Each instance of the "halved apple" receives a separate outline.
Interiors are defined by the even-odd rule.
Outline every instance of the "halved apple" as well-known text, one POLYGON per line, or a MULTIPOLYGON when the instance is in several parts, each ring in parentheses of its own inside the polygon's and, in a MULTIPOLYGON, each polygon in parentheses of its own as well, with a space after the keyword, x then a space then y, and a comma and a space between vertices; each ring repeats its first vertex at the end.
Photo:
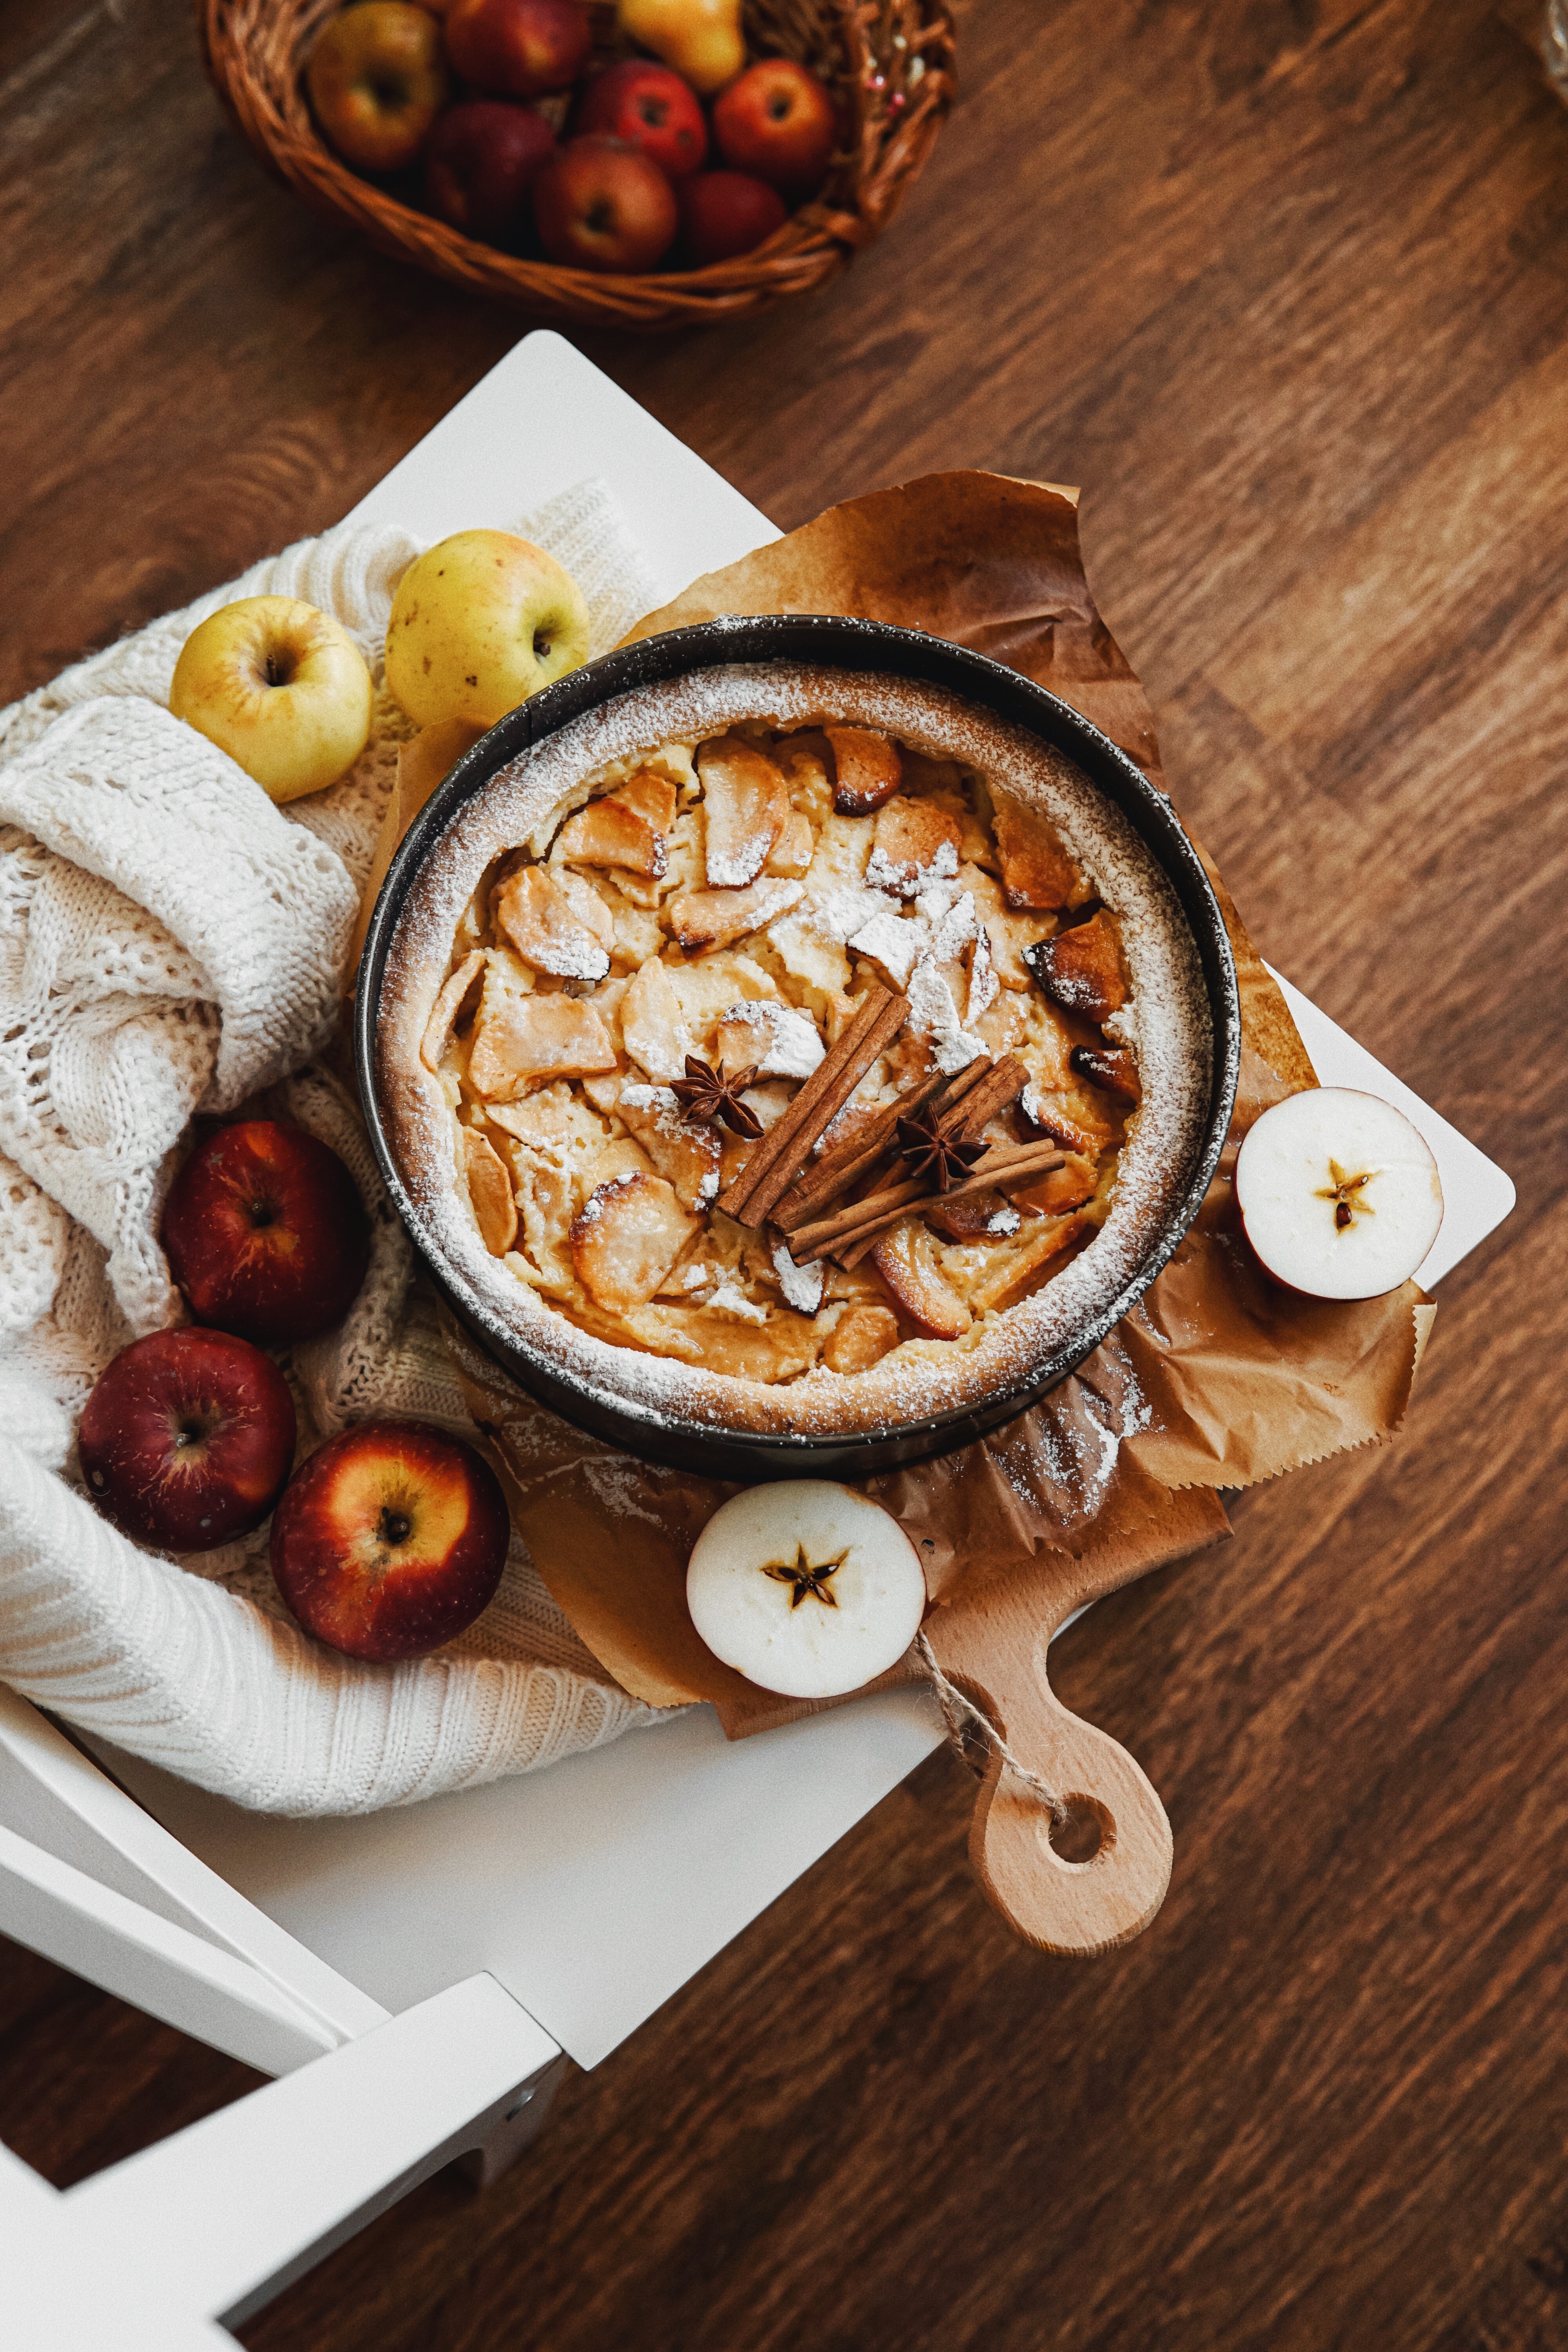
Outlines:
POLYGON ((1312 1297, 1345 1301, 1380 1297, 1398 1287, 1418 1269, 1437 1237, 1444 1204, 1436 1160, 1413 1123, 1391 1105, 1361 1090, 1317 1087, 1291 1096, 1264 1112, 1244 1139, 1236 1167, 1235 1193, 1246 1236, 1263 1268, 1283 1286, 1312 1297))
POLYGON ((709 1520, 689 1555, 687 1601, 697 1634, 721 1661, 763 1689, 799 1698, 826 1699, 862 1687, 898 1663, 918 1633, 927 1602, 924 1576, 910 1540, 889 1513, 848 1487, 825 1481, 794 1480, 751 1489, 731 1497, 709 1520))

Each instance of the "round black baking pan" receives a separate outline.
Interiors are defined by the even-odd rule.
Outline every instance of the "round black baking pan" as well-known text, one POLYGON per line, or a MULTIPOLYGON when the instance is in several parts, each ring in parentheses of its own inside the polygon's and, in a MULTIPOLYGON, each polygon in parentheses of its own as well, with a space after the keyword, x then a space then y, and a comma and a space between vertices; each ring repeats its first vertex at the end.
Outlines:
POLYGON ((964 1446, 1023 1412, 1082 1363, 1140 1297, 1173 1254, 1198 1212, 1226 1142, 1237 1081, 1242 1034, 1234 960, 1215 894, 1170 803, 1128 757, 1068 704, 1002 664, 930 635, 868 621, 830 616, 727 617, 638 642, 574 672, 507 715, 455 766, 414 823, 394 857, 372 917, 360 969, 353 1023, 360 1097, 381 1173, 426 1269, 464 1327, 498 1364, 541 1402, 601 1440, 666 1466, 745 1485, 796 1475, 855 1480, 964 1446), (375 1082, 377 1020, 385 961, 412 884, 442 833, 498 770, 584 713, 628 691, 713 666, 774 661, 904 677, 954 692, 1048 743, 1072 760, 1126 817, 1168 878, 1197 944, 1214 1035, 1207 1117, 1179 1202, 1119 1296, 1020 1381, 1000 1385, 984 1402, 926 1420, 831 1437, 731 1432, 690 1423, 677 1428, 641 1413, 608 1388, 569 1377, 542 1360, 446 1260, 406 1190, 390 1150, 375 1082))

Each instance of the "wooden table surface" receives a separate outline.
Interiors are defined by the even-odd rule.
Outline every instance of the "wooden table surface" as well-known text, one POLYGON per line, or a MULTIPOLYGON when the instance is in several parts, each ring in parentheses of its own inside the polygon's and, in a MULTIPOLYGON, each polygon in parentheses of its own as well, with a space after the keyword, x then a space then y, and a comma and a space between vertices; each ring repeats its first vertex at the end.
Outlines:
MULTIPOLYGON (((1434 1341, 1404 1436, 1244 1497, 1230 1546, 1104 1603, 1056 1653, 1062 1695, 1133 1749, 1167 1801, 1177 1844, 1170 1898, 1141 1942, 1094 1966, 1048 1964, 1008 1939, 967 1876, 968 1780, 940 1754, 561 2106, 539 2149, 479 2201, 447 2176, 427 2185, 247 2326, 255 2352, 482 2352, 498 2346, 742 2352, 1371 2346, 1460 2352, 1568 2346, 1566 1890, 1568 1599, 1563 1578, 1565 895, 1568 886, 1568 122, 1523 47, 1479 0, 971 0, 960 8, 963 99, 894 233, 828 294, 743 328, 655 342, 586 336, 587 353, 786 527, 836 499, 938 467, 972 465, 1085 485, 1085 544, 1100 604, 1150 688, 1175 791, 1271 959, 1513 1173, 1518 1213, 1444 1287, 1434 1341)), ((344 511, 515 340, 521 322, 378 258, 275 187, 224 126, 172 0, 37 0, 0 21, 4 355, 1 698, 344 511)), ((0 2136, 55 2181, 68 2183, 246 2088, 244 2071, 10 1948, 0 1969, 0 2136)))

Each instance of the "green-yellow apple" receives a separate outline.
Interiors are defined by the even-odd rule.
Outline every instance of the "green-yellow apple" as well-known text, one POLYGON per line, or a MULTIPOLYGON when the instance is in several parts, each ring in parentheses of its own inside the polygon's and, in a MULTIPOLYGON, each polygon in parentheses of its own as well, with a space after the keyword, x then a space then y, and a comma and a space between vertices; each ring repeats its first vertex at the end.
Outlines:
POLYGON ((588 650, 588 614, 581 591, 555 558, 524 540, 499 530, 476 529, 445 539, 416 561, 404 574, 395 594, 386 638, 386 684, 403 709, 420 728, 456 719, 487 729, 541 688, 584 663, 588 650))
POLYGON ((372 723, 374 688, 367 664, 350 635, 335 619, 300 599, 254 596, 221 608, 193 630, 175 664, 169 709, 230 755, 277 803, 321 791, 342 777, 363 751, 372 723))

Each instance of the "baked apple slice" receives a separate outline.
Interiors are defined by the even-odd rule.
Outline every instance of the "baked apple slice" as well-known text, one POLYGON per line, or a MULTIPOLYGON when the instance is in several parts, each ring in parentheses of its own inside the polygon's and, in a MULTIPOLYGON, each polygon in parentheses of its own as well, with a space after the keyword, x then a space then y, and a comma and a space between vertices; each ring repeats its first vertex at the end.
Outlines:
POLYGON ((873 845, 865 875, 868 887, 884 889, 902 898, 914 898, 938 881, 956 877, 963 831, 955 819, 934 802, 894 795, 878 812, 873 845))
POLYGON ((643 964, 632 980, 621 1003, 621 1030, 626 1053, 652 1081, 667 1085, 684 1076, 686 1058, 697 1049, 667 967, 656 958, 643 964))
POLYGON ((511 1181, 506 1166, 487 1139, 476 1129, 466 1126, 459 1129, 464 1173, 474 1214, 487 1248, 493 1256, 503 1256, 511 1249, 517 1236, 518 1213, 511 1181))
POLYGON ((1119 938, 1110 918, 1104 911, 1025 951, 1025 960, 1046 996, 1063 1008, 1100 1025, 1124 1006, 1128 999, 1127 979, 1119 938))
POLYGON ((436 1071, 450 1045, 458 1024, 479 1005, 488 962, 483 951, 477 950, 469 953, 447 977, 437 997, 421 1043, 420 1057, 427 1070, 436 1071))
POLYGON ((662 1178, 629 1172, 597 1186, 571 1226, 569 1243, 575 1275, 595 1304, 623 1314, 652 1298, 694 1234, 700 1230, 700 1220, 682 1207, 672 1185, 662 1178))
POLYGON ((1011 1205, 1011 1198, 994 1189, 948 1203, 938 1197, 921 1208, 927 1224, 946 1240, 965 1244, 1016 1232, 1021 1220, 1011 1205))
POLYGON ((853 1305, 841 1317, 824 1345, 821 1360, 827 1369, 843 1376, 868 1370, 900 1343, 897 1318, 889 1307, 871 1305, 853 1305))
POLYGON ((834 754, 836 776, 834 803, 837 814, 856 816, 872 814, 900 792, 903 779, 903 762, 897 745, 877 731, 855 728, 828 726, 824 731, 834 754))
POLYGON ((741 888, 755 881, 791 814, 786 782, 780 768, 760 747, 736 735, 724 735, 700 747, 696 762, 703 788, 706 836, 706 878, 710 889, 741 888))
POLYGON ((618 1115, 660 1175, 672 1184, 682 1205, 692 1211, 706 1206, 716 1198, 721 1182, 721 1144, 719 1134, 711 1125, 685 1122, 675 1092, 668 1086, 624 1086, 616 1108, 618 1115))
POLYGON ((1057 1270, 1065 1254, 1086 1229, 1085 1219, 1075 1213, 1026 1223, 995 1267, 971 1294, 971 1304, 975 1313, 1002 1311, 1017 1304, 1038 1289, 1057 1270))
POLYGON ((568 862, 595 867, 623 869, 632 875, 655 880, 663 877, 667 864, 665 837, 675 818, 675 789, 668 781, 643 772, 616 791, 593 801, 566 821, 556 844, 561 857, 568 862))
POLYGON ((610 959, 600 938, 584 923, 567 894, 544 867, 535 865, 521 868, 499 887, 492 900, 493 919, 501 934, 521 961, 538 972, 594 982, 607 976, 610 959))
POLYGON ((791 809, 776 842, 764 861, 763 870, 766 875, 797 879, 809 870, 815 849, 815 837, 809 816, 803 811, 791 809))
POLYGON ((508 1100, 534 1078, 581 1076, 616 1068, 616 1053, 601 1014, 591 999, 576 999, 563 993, 542 995, 497 992, 487 995, 476 1027, 468 1072, 475 1089, 487 1100, 508 1100))
POLYGON ((1020 1100, 1020 1107, 1032 1126, 1069 1152, 1091 1160, 1096 1157, 1101 1140, 1110 1140, 1114 1130, 1108 1128, 1105 1137, 1098 1139, 1053 1103, 1045 1100, 1038 1087, 1032 1083, 1025 1088, 1020 1100))
POLYGON ((737 940, 767 926, 794 908, 805 893, 801 882, 765 878, 742 888, 709 890, 689 894, 671 900, 668 912, 675 938, 682 948, 693 951, 731 945, 737 940))
POLYGON ((1141 1083, 1136 1059, 1128 1048, 1074 1046, 1068 1055, 1069 1066, 1075 1075, 1127 1103, 1136 1106, 1141 1100, 1141 1083))
POLYGON ((1040 812, 1014 801, 997 798, 994 820, 1004 897, 1009 908, 1048 910, 1085 904, 1092 891, 1064 846, 1056 829, 1040 812))
POLYGON ((969 1308, 943 1279, 937 1258, 937 1244, 926 1227, 914 1218, 899 1224, 879 1241, 869 1254, 870 1262, 899 1310, 920 1337, 935 1339, 956 1339, 970 1328, 973 1318, 969 1308))
POLYGON ((713 1034, 712 1059, 731 1069, 754 1068, 759 1078, 805 1079, 813 1074, 826 1056, 819 1032, 809 1016, 774 1000, 760 999, 734 1004, 725 1013, 713 1034))
POLYGON ((1058 1216, 1079 1206, 1094 1193, 1098 1181, 1097 1170, 1091 1160, 1073 1153, 1058 1167, 1024 1185, 1014 1186, 1008 1195, 1015 1206, 1035 1216, 1058 1216))

